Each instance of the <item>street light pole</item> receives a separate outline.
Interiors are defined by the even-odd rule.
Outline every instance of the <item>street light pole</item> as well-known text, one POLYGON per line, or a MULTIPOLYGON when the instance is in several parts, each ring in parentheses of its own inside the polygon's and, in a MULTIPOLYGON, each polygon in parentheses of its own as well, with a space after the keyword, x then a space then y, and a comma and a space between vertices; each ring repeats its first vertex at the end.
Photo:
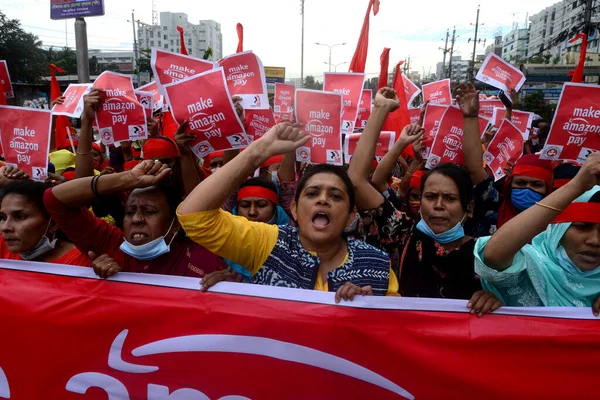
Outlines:
POLYGON ((304 86, 304 70, 303 72, 304 64, 304 6, 305 0, 301 0, 301 7, 302 25, 302 29, 301 50, 301 86, 299 87, 303 88, 304 86))
POLYGON ((341 46, 346 45, 346 43, 334 44, 332 45, 324 44, 316 42, 315 44, 318 45, 325 46, 329 48, 329 72, 331 72, 332 62, 331 64, 332 52, 333 47, 337 46, 341 46))
MULTIPOLYGON (((347 64, 347 61, 344 61, 344 62, 337 64, 333 65, 334 69, 334 72, 337 72, 337 67, 341 65, 347 64)), ((323 63, 327 65, 327 62, 323 62, 323 63)))

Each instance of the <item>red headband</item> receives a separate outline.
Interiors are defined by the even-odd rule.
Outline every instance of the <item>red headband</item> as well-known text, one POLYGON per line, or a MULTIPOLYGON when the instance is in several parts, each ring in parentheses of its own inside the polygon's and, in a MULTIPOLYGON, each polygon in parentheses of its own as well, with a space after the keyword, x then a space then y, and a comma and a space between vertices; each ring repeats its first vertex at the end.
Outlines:
POLYGON ((270 201, 276 205, 278 205, 278 195, 271 190, 260 186, 246 186, 238 191, 237 198, 238 202, 243 199, 252 197, 257 198, 263 198, 270 201))
POLYGON ((411 176, 409 184, 410 188, 415 188, 420 189, 421 185, 422 178, 426 171, 422 170, 418 170, 411 176))
POLYGON ((283 162, 283 155, 278 155, 270 158, 261 165, 261 167, 266 168, 267 168, 272 165, 283 162))
POLYGON ((541 167, 529 165, 515 165, 512 172, 513 177, 518 175, 523 176, 534 178, 542 180, 548 184, 552 181, 553 175, 552 171, 546 169, 541 167))
POLYGON ((584 222, 600 224, 600 203, 590 202, 577 202, 571 204, 552 221, 551 224, 570 222, 584 222))

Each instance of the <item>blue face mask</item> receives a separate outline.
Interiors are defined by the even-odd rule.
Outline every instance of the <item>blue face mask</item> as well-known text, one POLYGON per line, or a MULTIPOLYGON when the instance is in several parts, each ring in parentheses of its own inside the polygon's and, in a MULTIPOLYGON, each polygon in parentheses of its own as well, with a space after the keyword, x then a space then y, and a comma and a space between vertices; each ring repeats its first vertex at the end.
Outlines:
MULTIPOLYGON (((152 241, 142 245, 132 245, 126 240, 121 244, 120 249, 122 251, 126 254, 138 260, 153 260, 169 252, 170 250, 170 246, 176 235, 173 235, 168 246, 164 239, 164 235, 152 241)), ((175 219, 173 219, 170 226, 165 235, 170 231, 175 219)))
POLYGON ((519 188, 517 189, 512 189, 511 194, 511 202, 516 209, 520 211, 523 211, 531 207, 536 203, 542 200, 543 195, 531 189, 527 188, 519 188))
POLYGON ((464 229, 462 225, 467 215, 466 212, 461 221, 457 223, 454 227, 447 231, 439 234, 435 234, 426 222, 422 216, 416 227, 420 231, 428 236, 437 242, 441 244, 445 244, 450 243, 459 239, 465 236, 464 229))

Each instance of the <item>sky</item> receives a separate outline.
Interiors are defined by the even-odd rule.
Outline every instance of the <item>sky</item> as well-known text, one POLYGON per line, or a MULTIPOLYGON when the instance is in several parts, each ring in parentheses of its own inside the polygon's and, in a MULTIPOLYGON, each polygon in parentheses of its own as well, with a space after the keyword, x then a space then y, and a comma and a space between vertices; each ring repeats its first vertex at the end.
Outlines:
MULTIPOLYGON (((474 46, 467 41, 474 36, 474 27, 479 0, 419 0, 415 1, 381 0, 380 13, 374 17, 371 13, 369 52, 366 69, 367 77, 377 77, 379 70, 379 57, 384 47, 391 47, 390 66, 409 57, 411 70, 424 74, 435 73, 437 63, 442 61, 446 30, 456 28, 455 55, 470 59, 474 46)), ((237 46, 236 22, 244 25, 244 50, 253 50, 261 59, 264 65, 286 67, 286 78, 300 78, 301 52, 301 27, 300 0, 220 0, 216 1, 156 0, 157 11, 185 12, 192 24, 202 20, 214 20, 222 24, 224 55, 234 53, 237 46)), ((304 75, 312 75, 321 80, 324 71, 328 70, 328 47, 316 46, 315 42, 330 44, 347 43, 333 48, 332 64, 347 63, 338 66, 338 72, 346 71, 355 49, 369 0, 305 0, 304 75)), ((86 18, 88 33, 88 45, 89 49, 131 50, 133 39, 131 12, 135 9, 135 20, 152 23, 152 0, 105 0, 106 16, 86 18)), ((54 21, 50 19, 50 0, 0 0, 0 10, 10 18, 19 19, 24 29, 37 35, 47 45, 75 47, 74 20, 54 21)), ((482 54, 498 33, 506 35, 517 22, 520 28, 526 27, 527 17, 537 13, 556 2, 552 0, 505 0, 496 2, 481 2, 479 37, 483 42, 477 46, 477 54, 482 54)))

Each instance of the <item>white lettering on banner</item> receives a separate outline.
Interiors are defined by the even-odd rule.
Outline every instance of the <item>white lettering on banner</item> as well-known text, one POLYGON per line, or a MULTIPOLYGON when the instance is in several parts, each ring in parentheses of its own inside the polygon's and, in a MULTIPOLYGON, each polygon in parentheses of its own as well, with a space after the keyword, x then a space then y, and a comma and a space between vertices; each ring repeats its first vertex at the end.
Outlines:
POLYGON ((195 103, 188 105, 187 108, 188 113, 191 114, 197 113, 211 107, 213 107, 213 102, 211 98, 204 100, 201 96, 197 103, 195 103))
POLYGON ((180 80, 185 78, 196 74, 195 68, 194 70, 185 66, 179 66, 174 64, 170 64, 169 69, 166 69, 163 73, 168 76, 169 76, 175 80, 180 80))
POLYGON ((352 102, 349 100, 343 100, 343 106, 348 108, 351 107, 352 107, 352 102))
POLYGON ((590 106, 590 109, 574 108, 573 115, 576 117, 585 117, 600 118, 600 109, 598 110, 594 110, 593 106, 590 106))
MULTIPOLYGON (((317 137, 321 137, 325 134, 333 134, 333 126, 324 125, 320 120, 310 120, 305 126, 305 131, 313 136, 317 137)), ((322 145, 324 148, 325 144, 323 139, 322 145)), ((315 142, 313 138, 313 145, 315 142)), ((318 143, 321 144, 321 142, 318 143)))
POLYGON ((31 137, 35 136, 35 130, 29 129, 28 128, 26 125, 25 128, 21 129, 22 128, 14 128, 13 133, 13 135, 18 136, 26 136, 31 137))
POLYGON ((118 89, 107 89, 105 92, 108 97, 126 97, 127 93, 117 88, 118 89))
POLYGON ((442 91, 440 90, 437 91, 432 93, 431 96, 432 97, 437 97, 442 96, 442 91))
POLYGON ((194 115, 190 117, 189 126, 192 130, 204 132, 207 138, 216 137, 222 137, 221 133, 221 129, 215 129, 215 124, 219 122, 225 121, 225 116, 223 112, 220 112, 216 114, 211 114, 199 113, 194 115))
POLYGON ((453 161, 458 154, 458 150, 461 149, 462 151, 462 142, 461 138, 463 133, 462 129, 456 127, 452 127, 449 135, 443 138, 442 142, 446 144, 446 148, 444 151, 443 156, 447 156, 449 158, 453 161))
POLYGON ((504 80, 508 82, 512 82, 512 80, 510 72, 502 69, 499 67, 495 67, 491 69, 497 75, 495 76, 501 80, 504 80))
POLYGON ((350 95, 350 91, 349 90, 345 88, 340 88, 342 89, 333 89, 334 94, 335 93, 342 94, 343 96, 347 96, 350 95))
POLYGON ((329 112, 325 112, 322 108, 321 110, 315 111, 310 111, 309 113, 309 117, 312 119, 325 119, 329 120, 330 118, 330 114, 329 112))

